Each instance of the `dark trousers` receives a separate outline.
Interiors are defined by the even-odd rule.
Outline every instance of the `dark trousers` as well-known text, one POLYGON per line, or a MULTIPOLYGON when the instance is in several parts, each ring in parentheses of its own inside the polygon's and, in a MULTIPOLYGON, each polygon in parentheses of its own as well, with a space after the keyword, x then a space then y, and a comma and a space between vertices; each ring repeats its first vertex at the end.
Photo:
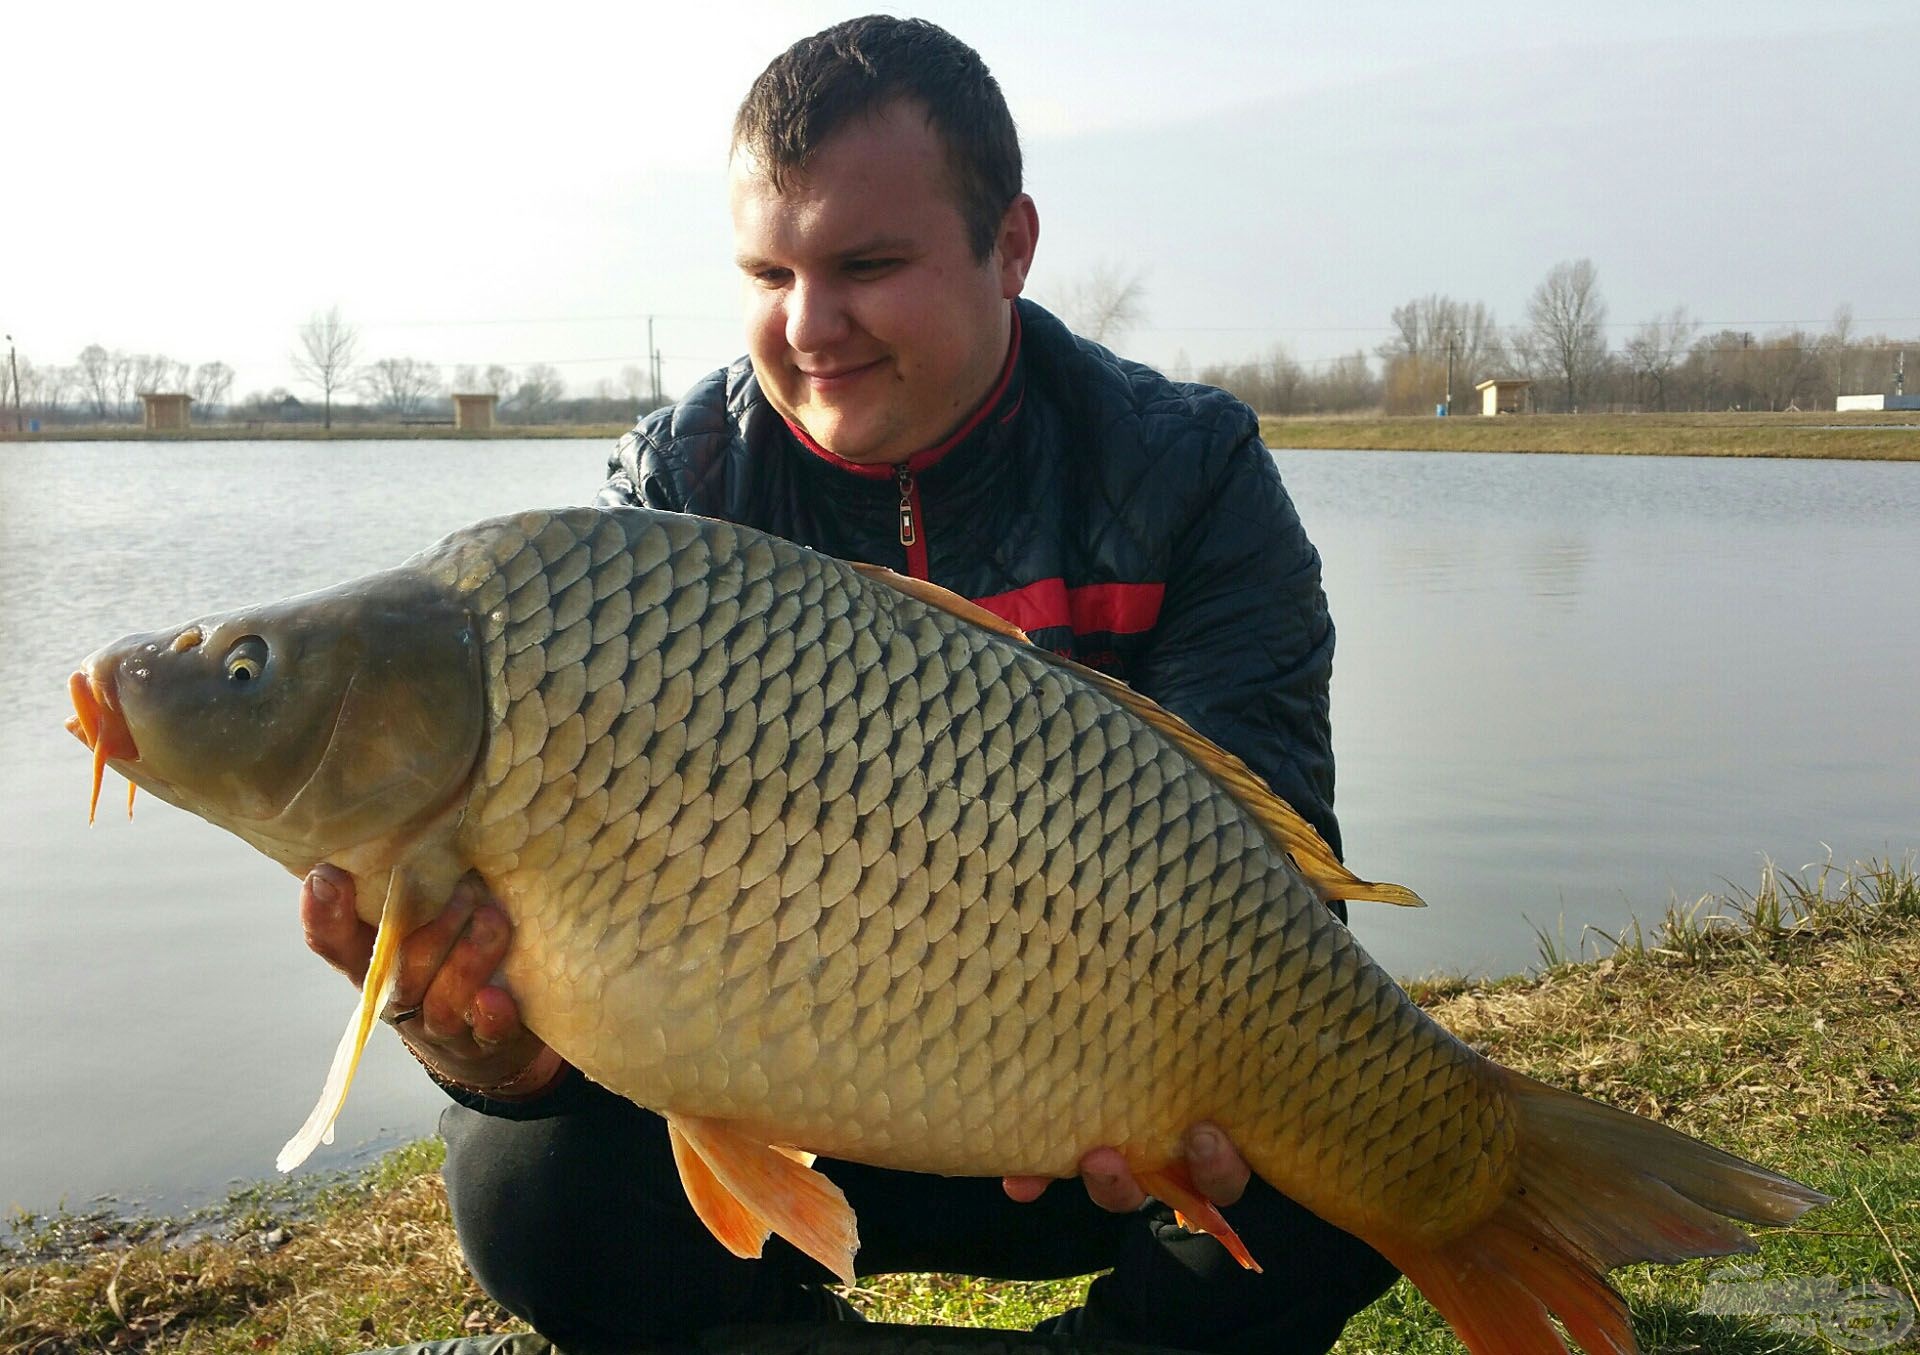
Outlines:
MULTIPOLYGON (((820 1319, 832 1315, 828 1272, 775 1236, 760 1260, 738 1260, 725 1251, 694 1214, 681 1188, 662 1119, 576 1076, 523 1119, 452 1105, 440 1122, 448 1150, 444 1174, 461 1245, 475 1277, 498 1302, 570 1352, 679 1340, 718 1325, 820 1319)), ((1006 1279, 1054 1279, 1108 1270, 1063 1328, 1085 1336, 1248 1355, 1320 1355, 1338 1336, 1346 1320, 1389 1288, 1397 1273, 1376 1252, 1255 1180, 1245 1199, 1224 1211, 1265 1272, 1244 1272, 1211 1237, 1187 1233, 1157 1204, 1126 1216, 1097 1208, 1076 1181, 1057 1183, 1032 1205, 1009 1201, 997 1179, 942 1178, 821 1159, 817 1166, 843 1190, 859 1219, 858 1273, 952 1272, 1006 1279)))

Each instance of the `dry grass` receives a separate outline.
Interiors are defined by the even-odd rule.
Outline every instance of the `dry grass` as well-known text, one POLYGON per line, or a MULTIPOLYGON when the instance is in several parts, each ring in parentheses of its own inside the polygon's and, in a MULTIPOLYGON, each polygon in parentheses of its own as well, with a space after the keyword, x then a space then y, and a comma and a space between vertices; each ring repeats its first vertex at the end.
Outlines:
POLYGON ((270 1219, 248 1218, 234 1236, 175 1246, 152 1240, 22 1264, 0 1276, 0 1351, 29 1355, 72 1352, 164 1350, 318 1352, 402 1343, 426 1334, 446 1335, 490 1331, 508 1320, 468 1277, 458 1252, 437 1167, 441 1157, 437 1143, 403 1149, 365 1181, 322 1197, 311 1216, 283 1225, 287 1241, 268 1240, 270 1219))
POLYGON ((1782 413, 1475 416, 1443 418, 1420 417, 1262 418, 1262 435, 1270 448, 1459 451, 1763 457, 1863 460, 1920 460, 1920 415, 1912 412, 1852 413, 1782 413))

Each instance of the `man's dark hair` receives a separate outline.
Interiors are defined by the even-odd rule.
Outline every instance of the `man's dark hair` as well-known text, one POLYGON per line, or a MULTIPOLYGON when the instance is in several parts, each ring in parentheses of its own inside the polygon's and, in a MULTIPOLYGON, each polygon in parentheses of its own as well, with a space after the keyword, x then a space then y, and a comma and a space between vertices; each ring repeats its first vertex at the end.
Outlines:
POLYGON ((783 192, 833 135, 852 120, 876 114, 898 99, 918 101, 942 140, 959 207, 975 257, 983 262, 991 254, 1002 217, 1021 189, 1022 162, 1016 129, 998 84, 975 51, 939 27, 923 20, 874 15, 843 22, 798 42, 774 60, 755 81, 735 115, 733 149, 749 154, 776 191, 783 192))

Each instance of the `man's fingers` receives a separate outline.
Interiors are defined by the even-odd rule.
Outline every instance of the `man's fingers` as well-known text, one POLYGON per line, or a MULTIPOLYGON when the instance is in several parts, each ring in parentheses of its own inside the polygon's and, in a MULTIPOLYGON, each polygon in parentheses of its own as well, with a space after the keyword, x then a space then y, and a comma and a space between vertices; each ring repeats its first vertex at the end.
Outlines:
POLYGON ((467 1012, 474 1039, 483 1046, 498 1046, 525 1034, 517 1005, 509 992, 497 986, 484 986, 474 995, 467 1012))
POLYGON ((474 917, 476 904, 470 895, 457 891, 438 914, 406 936, 401 942, 397 957, 397 977, 392 1000, 394 1006, 401 1008, 424 1006, 428 993, 474 917))
POLYGON ((1080 1164, 1081 1175, 1090 1198, 1099 1206, 1112 1212, 1125 1213, 1139 1208, 1147 1198, 1145 1191, 1136 1182, 1122 1155, 1113 1148, 1103 1147, 1092 1150, 1083 1157, 1080 1164))
POLYGON ((468 1031, 467 1011, 505 956, 511 929, 504 912, 488 904, 474 910, 421 1000, 423 1021, 428 1034, 444 1041, 468 1031))
POLYGON ((1251 1178, 1250 1168, 1224 1133, 1214 1124, 1203 1122, 1192 1127, 1186 1135, 1185 1144, 1189 1174, 1198 1192, 1219 1206, 1231 1205, 1240 1199, 1251 1178))
POLYGON ((1020 1203, 1030 1203, 1039 1198, 1050 1183, 1050 1178, 1030 1176, 1003 1176, 1003 1190, 1013 1200, 1020 1203))
POLYGON ((351 876, 328 864, 317 865, 302 882, 299 913, 308 947, 359 986, 364 982, 374 945, 375 929, 360 920, 354 910, 354 886, 351 876))

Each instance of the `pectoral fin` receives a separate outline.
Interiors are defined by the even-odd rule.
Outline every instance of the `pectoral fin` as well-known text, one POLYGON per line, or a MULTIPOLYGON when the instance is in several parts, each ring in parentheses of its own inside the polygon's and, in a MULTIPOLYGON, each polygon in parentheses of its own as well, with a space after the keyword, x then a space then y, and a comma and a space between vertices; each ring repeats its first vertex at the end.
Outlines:
POLYGON ((728 1250, 740 1257, 759 1257, 768 1234, 776 1232, 850 1285, 854 1282, 853 1257, 859 1246, 854 1213, 837 1187, 809 1165, 813 1156, 761 1143, 720 1121, 668 1114, 669 1135, 682 1182, 695 1211, 728 1250))
POLYGON ((399 972, 396 962, 400 941, 411 928, 409 910, 402 906, 407 890, 401 870, 391 873, 372 955, 358 1003, 337 1046, 323 1090, 307 1121, 279 1152, 275 1164, 280 1171, 289 1171, 304 1161, 319 1144, 333 1142, 333 1124, 343 1105, 376 1017, 389 1001, 399 972))

